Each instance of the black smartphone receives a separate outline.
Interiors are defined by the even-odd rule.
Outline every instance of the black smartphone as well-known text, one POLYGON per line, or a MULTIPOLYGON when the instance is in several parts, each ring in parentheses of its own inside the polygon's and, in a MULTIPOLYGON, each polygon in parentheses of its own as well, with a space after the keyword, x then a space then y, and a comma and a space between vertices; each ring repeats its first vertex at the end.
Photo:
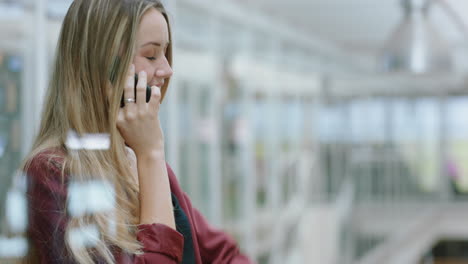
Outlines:
MULTIPOLYGON (((146 91, 146 102, 149 102, 151 97, 151 87, 148 85, 147 84, 146 91)), ((138 82, 138 74, 135 74, 135 85, 134 98, 136 98, 136 86, 138 82)), ((120 107, 124 107, 124 95, 122 95, 120 107)))

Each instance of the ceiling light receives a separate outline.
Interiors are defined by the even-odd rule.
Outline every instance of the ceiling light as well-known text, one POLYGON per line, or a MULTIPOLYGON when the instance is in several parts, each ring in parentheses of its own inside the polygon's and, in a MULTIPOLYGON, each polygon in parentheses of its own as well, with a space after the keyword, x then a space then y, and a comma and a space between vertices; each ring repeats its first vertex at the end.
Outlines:
POLYGON ((449 72, 452 68, 452 57, 447 44, 430 22, 427 16, 432 0, 402 0, 401 2, 404 12, 404 16, 402 21, 397 27, 385 45, 379 59, 379 67, 385 71, 396 72, 427 73, 442 72, 449 72))

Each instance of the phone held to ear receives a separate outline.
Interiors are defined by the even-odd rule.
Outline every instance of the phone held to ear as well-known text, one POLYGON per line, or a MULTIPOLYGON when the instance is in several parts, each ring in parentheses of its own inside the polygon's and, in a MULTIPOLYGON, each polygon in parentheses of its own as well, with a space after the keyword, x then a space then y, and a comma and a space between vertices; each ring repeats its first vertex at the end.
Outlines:
MULTIPOLYGON (((149 102, 151 97, 151 91, 152 91, 150 86, 148 85, 147 84, 146 91, 146 102, 149 102)), ((134 95, 137 101, 139 99, 137 98, 136 97, 136 86, 138 82, 138 76, 139 75, 135 74, 135 88, 134 95)), ((122 95, 120 107, 124 107, 124 95, 122 95)))

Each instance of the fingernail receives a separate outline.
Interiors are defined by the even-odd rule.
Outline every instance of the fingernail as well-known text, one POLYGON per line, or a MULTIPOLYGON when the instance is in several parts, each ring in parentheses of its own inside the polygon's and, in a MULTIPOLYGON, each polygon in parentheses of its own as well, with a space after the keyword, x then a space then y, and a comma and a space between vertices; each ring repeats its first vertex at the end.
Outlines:
POLYGON ((142 77, 146 77, 146 72, 145 71, 141 71, 140 74, 142 77))

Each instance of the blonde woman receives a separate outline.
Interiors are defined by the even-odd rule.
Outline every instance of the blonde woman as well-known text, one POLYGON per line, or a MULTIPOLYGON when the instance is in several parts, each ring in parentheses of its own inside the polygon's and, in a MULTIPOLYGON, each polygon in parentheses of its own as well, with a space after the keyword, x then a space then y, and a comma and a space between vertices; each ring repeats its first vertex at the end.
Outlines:
POLYGON ((234 241, 224 233, 211 227, 204 218, 191 204, 190 200, 181 189, 173 173, 165 163, 164 140, 158 115, 160 104, 166 92, 172 72, 171 33, 167 15, 161 3, 156 0, 75 0, 69 9, 63 23, 39 133, 24 166, 28 181, 29 221, 28 235, 31 248, 26 261, 39 263, 251 263, 240 251, 234 241), (88 182, 97 180, 110 182, 115 190, 115 207, 112 212, 97 212, 76 217, 69 214, 69 182, 88 182), (110 135, 110 147, 105 150, 71 150, 66 147, 67 134, 70 130, 80 135, 103 133, 110 135), (72 242, 73 232, 89 225, 97 226, 99 237, 91 247, 72 242), (151 87, 149 102, 145 100, 147 85, 151 87), (135 74, 138 74, 138 82, 135 86, 135 74))

